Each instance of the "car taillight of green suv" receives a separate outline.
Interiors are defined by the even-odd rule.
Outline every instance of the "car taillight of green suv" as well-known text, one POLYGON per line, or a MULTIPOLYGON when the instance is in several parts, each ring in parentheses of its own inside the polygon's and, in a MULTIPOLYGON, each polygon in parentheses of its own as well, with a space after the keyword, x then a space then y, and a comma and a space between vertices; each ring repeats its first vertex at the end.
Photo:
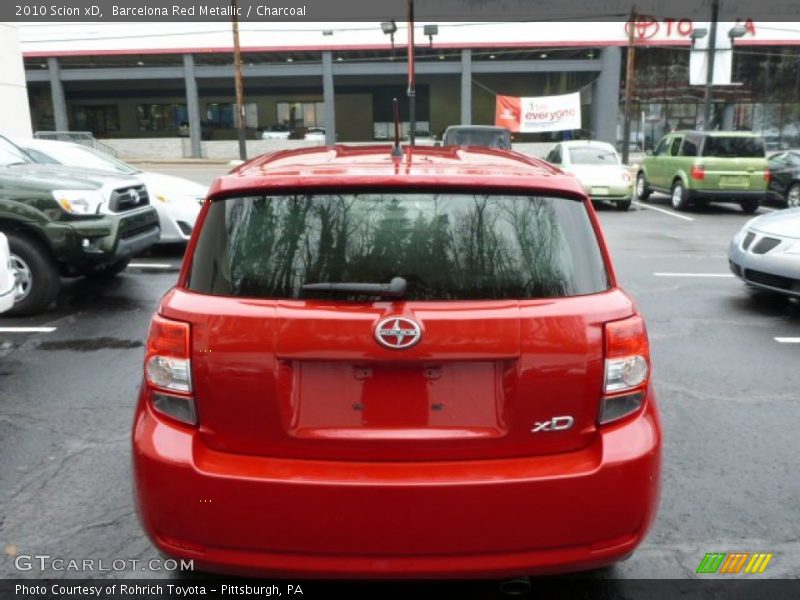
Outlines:
POLYGON ((751 133, 718 131, 710 132, 683 131, 670 133, 661 139, 652 153, 648 153, 638 171, 636 183, 636 194, 641 201, 647 200, 652 192, 660 192, 670 195, 672 207, 678 210, 685 210, 694 204, 712 202, 734 202, 739 204, 745 212, 751 213, 757 210, 766 193, 770 177, 763 137, 751 133))

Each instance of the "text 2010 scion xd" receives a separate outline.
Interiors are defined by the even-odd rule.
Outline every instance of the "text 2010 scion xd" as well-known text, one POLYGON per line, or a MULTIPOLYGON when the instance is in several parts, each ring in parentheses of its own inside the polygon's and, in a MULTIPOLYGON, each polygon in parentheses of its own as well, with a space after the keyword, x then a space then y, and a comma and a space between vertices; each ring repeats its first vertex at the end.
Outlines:
POLYGON ((191 240, 177 286, 165 295, 151 325, 133 434, 136 488, 141 521, 156 547, 169 556, 195 559, 196 568, 227 573, 296 577, 487 578, 590 569, 626 558, 643 539, 654 517, 659 495, 661 432, 652 383, 647 331, 633 301, 618 287, 597 219, 577 180, 542 161, 509 152, 476 148, 407 148, 393 157, 388 147, 335 147, 277 153, 250 161, 215 182, 191 240))

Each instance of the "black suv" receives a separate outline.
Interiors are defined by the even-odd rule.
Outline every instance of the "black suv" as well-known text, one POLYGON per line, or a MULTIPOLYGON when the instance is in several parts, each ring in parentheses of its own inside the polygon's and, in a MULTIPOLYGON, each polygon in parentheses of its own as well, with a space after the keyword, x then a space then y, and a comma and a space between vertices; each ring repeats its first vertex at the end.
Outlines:
POLYGON ((0 135, 0 230, 8 236, 12 265, 16 272, 17 286, 14 306, 6 315, 31 315, 45 310, 56 297, 60 286, 60 277, 80 276, 109 277, 124 270, 132 256, 146 249, 159 240, 158 215, 149 202, 145 185, 133 178, 58 165, 36 165, 25 152, 0 135))

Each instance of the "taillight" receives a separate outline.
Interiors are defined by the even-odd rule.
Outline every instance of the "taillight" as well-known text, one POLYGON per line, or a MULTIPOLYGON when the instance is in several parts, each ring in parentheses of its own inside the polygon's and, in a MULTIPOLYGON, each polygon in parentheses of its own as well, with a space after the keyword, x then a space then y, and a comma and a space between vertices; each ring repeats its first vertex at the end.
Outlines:
POLYGON ((763 174, 764 179, 766 183, 770 183, 772 178, 771 171, 767 168, 765 168, 763 174))
POLYGON ((154 408, 164 414, 185 423, 196 424, 196 418, 193 398, 187 395, 192 392, 190 353, 190 327, 188 323, 168 319, 156 314, 152 319, 147 345, 145 360, 145 378, 151 389, 151 400, 154 408), (175 394, 165 392, 177 392, 175 394))
POLYGON ((611 422, 631 414, 639 409, 643 403, 650 370, 649 344, 645 326, 641 317, 637 315, 624 320, 607 323, 605 327, 605 365, 604 396, 601 404, 599 423, 603 424, 611 422))
POLYGON ((704 180, 705 176, 705 171, 703 166, 697 165, 693 165, 690 174, 692 179, 699 180, 704 180))

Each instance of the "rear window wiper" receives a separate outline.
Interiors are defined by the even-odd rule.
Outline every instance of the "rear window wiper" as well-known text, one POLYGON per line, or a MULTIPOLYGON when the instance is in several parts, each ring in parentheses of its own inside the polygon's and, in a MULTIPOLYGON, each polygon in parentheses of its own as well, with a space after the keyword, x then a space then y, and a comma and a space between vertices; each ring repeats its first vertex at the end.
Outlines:
POLYGON ((399 298, 405 295, 407 287, 407 283, 405 279, 401 277, 395 277, 388 283, 362 283, 340 282, 330 282, 308 283, 302 286, 302 291, 328 292, 349 293, 385 297, 399 298))

